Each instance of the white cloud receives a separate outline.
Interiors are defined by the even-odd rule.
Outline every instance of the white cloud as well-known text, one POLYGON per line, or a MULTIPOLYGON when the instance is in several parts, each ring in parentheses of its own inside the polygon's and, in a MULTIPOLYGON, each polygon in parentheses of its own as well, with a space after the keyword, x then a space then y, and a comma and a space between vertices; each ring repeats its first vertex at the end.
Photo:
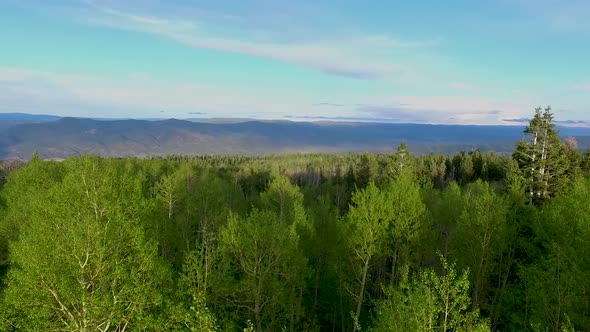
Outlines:
POLYGON ((476 86, 472 84, 461 82, 451 82, 448 86, 456 90, 467 92, 475 92, 479 90, 480 89, 476 86))
POLYGON ((203 112, 212 117, 244 117, 280 118, 294 111, 305 112, 312 109, 312 101, 299 97, 275 95, 269 96, 260 96, 247 90, 223 89, 192 83, 170 83, 165 80, 152 78, 145 74, 135 73, 118 77, 101 77, 65 74, 14 68, 0 68, 0 112, 40 112, 71 116, 110 117, 188 117, 191 112, 203 112))
POLYGON ((590 84, 577 84, 579 85, 574 85, 569 88, 569 89, 573 91, 584 92, 590 92, 590 84))
POLYGON ((378 98, 365 101, 358 106, 359 111, 381 118, 388 117, 401 122, 447 123, 463 124, 512 124, 504 119, 524 117, 531 112, 530 107, 531 103, 525 100, 508 100, 492 98, 457 96, 397 96, 393 97, 378 98))
MULTIPOLYGON (((84 18, 87 23, 96 24, 112 28, 131 30, 160 36, 191 47, 235 53, 271 59, 305 66, 328 74, 360 79, 401 78, 405 75, 410 75, 411 66, 395 61, 392 57, 391 52, 402 49, 410 49, 414 51, 436 45, 440 40, 414 41, 401 40, 384 35, 364 35, 342 38, 323 38, 318 33, 315 37, 279 42, 277 37, 258 41, 247 30, 235 34, 241 37, 230 37, 226 34, 214 33, 216 28, 197 18, 171 18, 160 16, 132 13, 125 11, 95 6, 84 18)), ((280 36, 280 30, 273 34, 280 36)))
MULTIPOLYGON (((268 119, 279 119, 287 116, 302 120, 327 119, 350 121, 355 120, 389 122, 403 122, 457 124, 519 124, 506 119, 527 118, 532 112, 532 107, 537 104, 528 98, 510 99, 458 96, 388 96, 380 98, 356 99, 349 95, 348 102, 334 101, 320 101, 297 94, 265 93, 255 90, 215 87, 199 82, 171 83, 162 78, 155 78, 143 73, 122 74, 118 77, 103 77, 65 74, 14 68, 0 67, 0 112, 50 113, 68 116, 109 117, 171 117, 182 118, 193 117, 195 113, 206 113, 206 117, 246 117, 268 119), (349 100, 358 100, 353 105, 349 100)), ((557 111, 558 120, 571 119, 588 119, 572 111, 557 111)))
POLYGON ((4 82, 13 81, 21 81, 34 74, 32 71, 23 69, 15 68, 0 67, 0 81, 6 81, 4 82))

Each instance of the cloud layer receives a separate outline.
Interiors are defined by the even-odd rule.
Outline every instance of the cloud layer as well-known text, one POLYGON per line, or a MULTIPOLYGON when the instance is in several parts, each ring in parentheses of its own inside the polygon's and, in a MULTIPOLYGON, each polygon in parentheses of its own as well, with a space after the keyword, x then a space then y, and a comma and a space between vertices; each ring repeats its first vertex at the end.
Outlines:
MULTIPOLYGON (((0 67, 0 112, 54 113, 60 115, 99 117, 175 117, 182 118, 192 115, 216 117, 246 117, 270 119, 284 118, 305 120, 362 121, 449 124, 522 124, 532 112, 530 100, 511 100, 491 98, 458 96, 389 96, 358 99, 355 103, 316 101, 296 95, 258 94, 248 90, 224 89, 196 83, 167 83, 163 80, 153 78, 146 74, 135 73, 115 78, 64 74, 15 68, 0 67)), ((573 126, 587 125, 585 121, 563 120, 558 112, 557 123, 573 126)))
MULTIPOLYGON (((54 3, 32 0, 23 6, 38 12, 48 28, 54 23, 72 28, 72 34, 66 34, 41 68, 65 68, 74 72, 80 65, 108 67, 111 74, 69 74, 32 69, 42 65, 26 58, 19 67, 0 68, 0 112, 38 112, 105 117, 126 116, 149 117, 201 115, 221 117, 295 118, 303 120, 322 120, 486 124, 517 124, 531 114, 535 104, 549 102, 558 109, 568 109, 556 114, 566 124, 579 126, 583 123, 564 119, 590 119, 584 107, 590 87, 583 66, 572 62, 579 73, 570 72, 554 59, 584 58, 569 48, 553 48, 532 58, 529 66, 510 48, 515 41, 533 44, 556 25, 543 25, 537 30, 538 20, 549 20, 544 13, 562 15, 576 8, 590 8, 575 0, 576 5, 558 6, 549 0, 501 0, 492 4, 470 6, 456 16, 457 25, 444 25, 455 16, 442 15, 443 5, 433 5, 434 13, 420 12, 421 6, 397 4, 401 11, 381 17, 366 21, 354 5, 312 1, 256 0, 237 2, 231 0, 159 1, 79 0, 54 3), (63 61, 76 46, 75 42, 90 32, 104 36, 114 48, 124 45, 125 57, 106 51, 103 63, 101 47, 85 50, 92 55, 71 67, 63 61), (153 58, 143 56, 154 47, 166 47, 167 60, 176 61, 170 71, 163 62, 157 70, 145 65, 153 58), (406 20, 403 9, 429 20, 427 25, 406 20), (512 16, 486 10, 515 10, 512 16), (239 73, 245 66, 252 75, 239 73), (144 72, 125 73, 126 68, 144 72), (561 72, 553 80, 552 71, 561 72), (220 64, 211 71, 210 63, 220 64), (234 56, 218 56, 229 52, 234 56)), ((29 49, 35 49, 35 35, 22 33, 32 41, 29 49)), ((18 64, 20 51, 14 51, 12 62, 18 64)), ((23 23, 31 32, 41 28, 23 23)), ((378 8, 362 8, 376 15, 378 8)))
POLYGON ((367 80, 395 78, 399 79, 412 73, 413 68, 392 58, 391 54, 395 51, 410 49, 414 51, 429 48, 437 44, 439 40, 413 41, 403 40, 384 35, 365 35, 327 38, 320 36, 313 38, 306 36, 287 41, 280 41, 281 31, 269 32, 264 40, 256 40, 256 34, 246 31, 221 34, 213 32, 218 29, 199 16, 186 18, 160 16, 138 13, 94 5, 90 11, 85 11, 83 22, 116 29, 131 30, 158 36, 192 47, 240 54, 270 59, 304 66, 326 74, 356 79, 367 80), (226 35, 241 35, 241 38, 226 35))
POLYGON ((0 67, 0 112, 19 112, 46 113, 50 112, 61 115, 74 115, 96 117, 115 117, 134 112, 139 117, 159 117, 163 116, 178 117, 186 117, 187 113, 206 113, 216 116, 234 117, 238 116, 277 116, 276 109, 284 109, 288 112, 298 108, 310 108, 310 103, 286 96, 258 96, 248 91, 228 90, 191 83, 171 83, 144 75, 135 74, 113 78, 78 75, 68 75, 57 73, 0 67))

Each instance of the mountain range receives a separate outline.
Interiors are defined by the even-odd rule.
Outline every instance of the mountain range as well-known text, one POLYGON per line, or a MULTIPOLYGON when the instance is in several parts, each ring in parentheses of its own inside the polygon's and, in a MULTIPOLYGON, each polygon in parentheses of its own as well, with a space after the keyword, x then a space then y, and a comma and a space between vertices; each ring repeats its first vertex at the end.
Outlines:
MULTIPOLYGON (((492 126, 405 124, 384 123, 267 121, 244 119, 90 119, 16 113, 0 113, 0 159, 18 158, 27 160, 36 150, 42 158, 64 158, 73 154, 81 154, 85 152, 107 156, 198 155, 228 155, 232 154, 249 155, 326 152, 331 153, 371 151, 376 152, 390 151, 403 141, 407 142, 412 152, 419 154, 434 152, 452 153, 477 149, 507 153, 512 151, 516 141, 523 137, 523 126, 492 126)), ((559 127, 562 136, 573 136, 577 138, 582 149, 590 148, 590 128, 578 127, 559 127)))

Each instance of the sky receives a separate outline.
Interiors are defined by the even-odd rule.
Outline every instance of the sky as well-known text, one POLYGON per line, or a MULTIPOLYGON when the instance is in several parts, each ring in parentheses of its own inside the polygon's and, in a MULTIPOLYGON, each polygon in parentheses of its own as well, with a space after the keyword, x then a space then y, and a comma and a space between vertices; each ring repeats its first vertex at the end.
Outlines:
POLYGON ((533 114, 535 107, 551 105, 558 123, 590 126, 590 10, 590 0, 461 0, 432 1, 380 0, 143 0, 0 0, 0 113, 17 112, 103 118, 252 118, 263 119, 368 121, 460 124, 520 124, 533 114))

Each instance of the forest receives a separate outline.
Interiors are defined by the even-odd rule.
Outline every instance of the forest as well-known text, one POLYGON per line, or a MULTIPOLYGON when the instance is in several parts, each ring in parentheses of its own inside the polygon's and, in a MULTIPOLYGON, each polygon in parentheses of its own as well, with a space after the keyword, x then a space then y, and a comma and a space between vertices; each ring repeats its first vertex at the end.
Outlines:
POLYGON ((26 163, 5 162, 0 165, 0 331, 468 331, 590 331, 590 152, 579 151, 575 139, 559 137, 550 108, 537 109, 512 155, 484 153, 477 150, 451 155, 431 154, 414 157, 402 143, 393 154, 309 154, 256 157, 224 156, 178 156, 143 158, 108 158, 89 155, 71 157, 62 162, 41 160, 36 154, 26 163))

